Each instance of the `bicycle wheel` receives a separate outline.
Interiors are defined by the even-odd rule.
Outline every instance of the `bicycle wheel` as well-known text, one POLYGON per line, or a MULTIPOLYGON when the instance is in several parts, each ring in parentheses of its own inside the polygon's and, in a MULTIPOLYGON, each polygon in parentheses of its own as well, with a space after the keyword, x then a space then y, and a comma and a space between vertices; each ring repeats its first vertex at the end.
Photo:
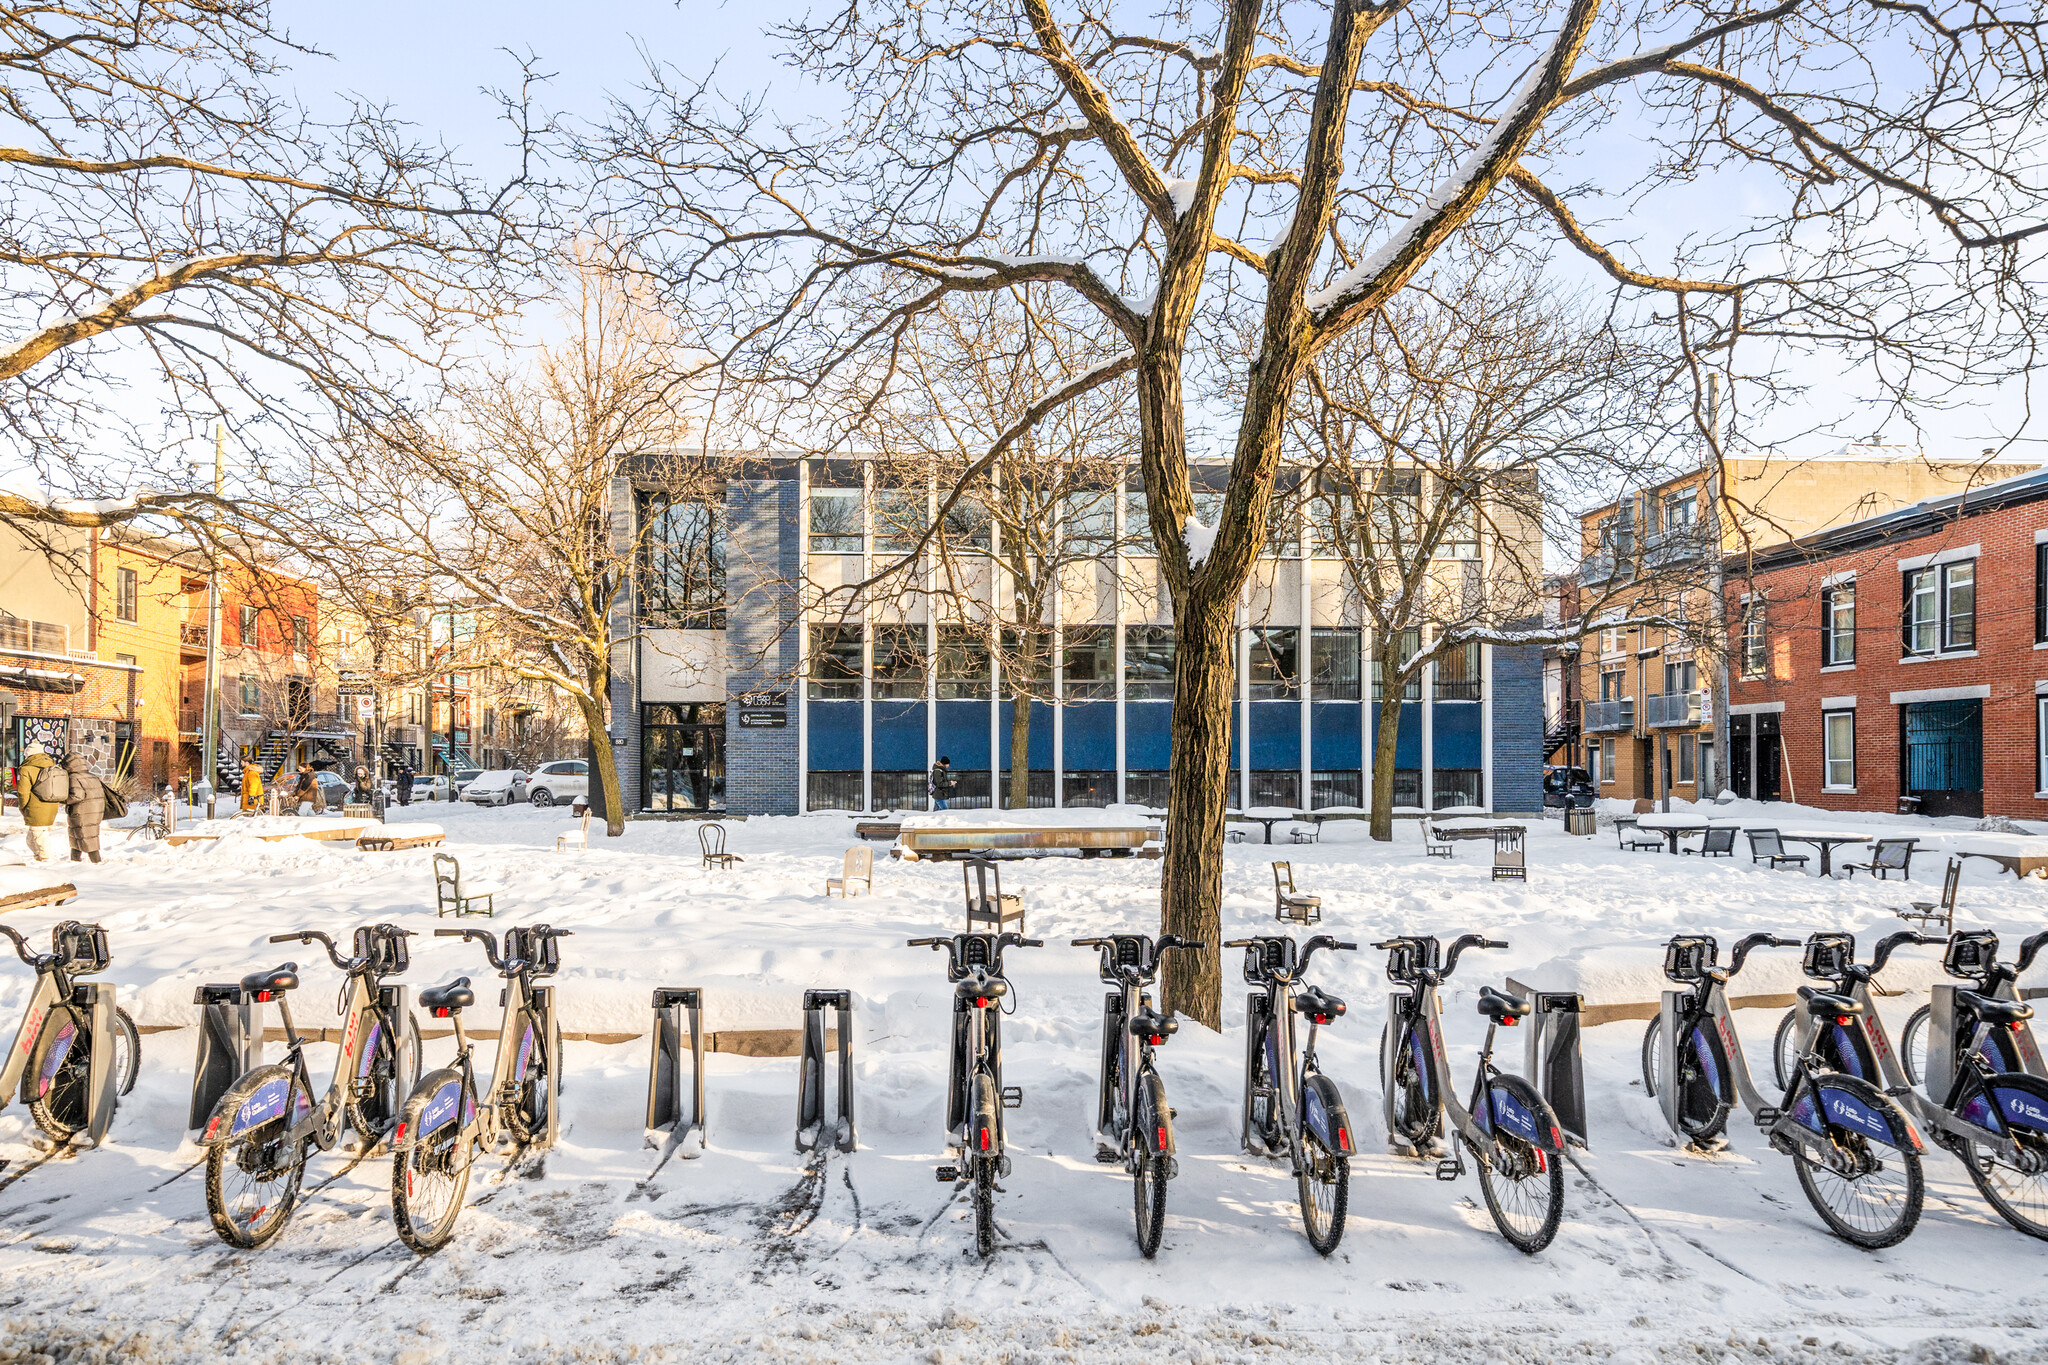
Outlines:
POLYGON ((549 1124, 549 1056, 544 1041, 545 1033, 537 1016, 527 1013, 520 1016, 517 1027, 518 1045, 522 1051, 524 1064, 513 1073, 524 1078, 518 1082, 513 1102, 505 1117, 507 1127, 518 1144, 527 1146, 545 1140, 549 1124))
POLYGON ((1923 1005, 1912 1013, 1901 1032, 1898 1053, 1909 1082, 1916 1087, 1925 1087, 1926 1055, 1928 1032, 1931 1019, 1931 1006, 1923 1005))
POLYGON ((1992 1147, 1971 1143, 1964 1159, 1980 1192, 1994 1209, 2018 1230, 2048 1240, 2048 1125, 2022 1126, 2016 1115, 2030 1111, 2038 1115, 2048 1115, 2048 1083, 2029 1075, 2007 1073, 1987 1078, 2000 1100, 1999 1107, 2017 1149, 2017 1162, 1999 1157, 1992 1147))
MULTIPOLYGON (((1401 1024, 1392 1080, 1393 1137, 1419 1150, 1439 1134, 1441 1126, 1441 1107, 1432 1091, 1422 1035, 1405 1019, 1401 1024)), ((1383 1057, 1385 1032, 1388 1025, 1383 1025, 1383 1057)))
POLYGON ((1246 1138, 1247 1148, 1255 1141, 1264 1147, 1263 1155, 1275 1155, 1284 1148, 1285 1139, 1279 1120, 1278 1089, 1271 1066, 1268 1036, 1272 1023, 1268 1022, 1249 1039, 1251 1060, 1247 1075, 1247 1091, 1244 1097, 1246 1138))
POLYGON ((211 1147, 207 1159, 206 1198, 211 1222, 224 1242, 247 1250, 262 1247, 278 1234, 290 1218, 302 1184, 308 1139, 289 1140, 290 1117, 309 1110, 313 1103, 295 1076, 287 1102, 280 1116, 250 1131, 237 1141, 211 1147))
POLYGON ((1800 1131, 1792 1153, 1801 1189, 1832 1231, 1847 1242, 1869 1250, 1893 1246, 1910 1234, 1920 1217, 1924 1193, 1921 1162, 1908 1137, 1907 1119, 1895 1104, 1874 1087, 1853 1077, 1830 1075, 1823 1086, 1811 1082, 1792 1108, 1796 1115, 1804 1106, 1821 1126, 1821 1132, 1800 1131), (1856 1128, 1834 1121, 1845 1107, 1856 1128), (1871 1128, 1887 1131, 1886 1139, 1872 1136, 1871 1128))
MULTIPOLYGON (((1691 1028, 1679 1058, 1680 1086, 1677 1114, 1680 1134, 1693 1142, 1708 1142, 1722 1133, 1731 1110, 1726 1059, 1717 1032, 1702 1022, 1691 1028)), ((1654 1099, 1662 1093, 1661 1015, 1650 1020, 1641 1048, 1641 1061, 1645 1090, 1654 1099)))
POLYGON ((389 1135, 418 1079, 422 1060, 422 1043, 410 1012, 399 1018, 377 1014, 374 1039, 348 1095, 347 1120, 366 1147, 372 1147, 389 1135))
POLYGON ((1162 1240, 1168 1180, 1166 1159, 1147 1156, 1146 1140, 1151 1133, 1162 1126, 1159 1117, 1164 1108, 1163 1082, 1156 1074, 1148 1071, 1140 1075, 1134 1121, 1139 1138, 1136 1144, 1137 1160, 1134 1176, 1134 1213, 1137 1241, 1142 1255, 1148 1259, 1154 1257, 1162 1240))
POLYGON ((131 1092, 139 1076, 140 1044, 138 1030, 125 1010, 118 1007, 114 1010, 115 1026, 113 1065, 117 1095, 124 1096, 131 1092))
MULTIPOLYGON (((1563 1156, 1546 1151, 1496 1124, 1492 1128, 1494 1150, 1490 1160, 1473 1148, 1485 1201, 1497 1226, 1506 1241, 1528 1255, 1541 1251, 1554 1239, 1561 1217, 1564 1194, 1563 1156)), ((1499 1076, 1489 1086, 1508 1092, 1534 1119, 1539 1131, 1557 1131, 1556 1119, 1547 1103, 1519 1077, 1499 1076)))
MULTIPOLYGON (((464 1204, 475 1146, 459 1116, 394 1155, 392 1175, 393 1222, 398 1237, 416 1253, 427 1254, 447 1243, 464 1204)), ((460 1073, 450 1070, 432 1074, 418 1087, 402 1112, 408 1133, 415 1131, 423 1113, 448 1085, 462 1086, 460 1073)))
POLYGON ((28 1101, 31 1117, 40 1129, 52 1139, 62 1143, 86 1128, 91 1074, 92 1033, 86 1011, 69 1006, 61 1006, 50 1011, 32 1049, 22 1084, 23 1098, 28 1101))
POLYGON ((1777 1086, 1781 1092, 1789 1086, 1794 1069, 1801 1055, 1801 1051, 1797 1038, 1797 1006, 1785 1013, 1774 1034, 1772 1058, 1777 1086))
POLYGON ((1299 1197, 1305 1232, 1313 1248, 1323 1257, 1332 1254, 1341 1240, 1348 1206, 1349 1167, 1347 1155, 1328 1151, 1306 1130, 1301 1133, 1297 1169, 1299 1197))

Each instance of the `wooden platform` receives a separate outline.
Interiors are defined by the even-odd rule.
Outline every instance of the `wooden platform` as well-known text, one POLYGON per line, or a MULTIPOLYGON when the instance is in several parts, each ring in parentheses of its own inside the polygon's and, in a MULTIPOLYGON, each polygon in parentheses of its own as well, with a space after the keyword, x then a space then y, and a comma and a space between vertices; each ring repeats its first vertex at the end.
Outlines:
POLYGON ((0 894, 0 913, 18 909, 50 905, 64 905, 76 898, 78 893, 74 884, 60 883, 46 888, 4 894, 0 894))
MULTIPOLYGON (((341 841, 356 842, 364 830, 375 821, 338 820, 330 824, 326 823, 300 830, 259 832, 234 831, 265 842, 280 842, 293 838, 305 838, 320 841, 341 841)), ((165 842, 174 846, 217 839, 226 831, 180 831, 165 836, 165 842)))
POLYGON ((1078 853, 1082 856, 1134 856, 1150 841, 1160 838, 1161 830, 1152 826, 1031 826, 1006 824, 977 827, 965 826, 912 827, 901 829, 892 855, 911 860, 922 858, 949 859, 957 856, 996 852, 1027 856, 1078 853))
POLYGON ((439 846, 445 842, 445 832, 430 835, 400 836, 386 834, 361 836, 356 842, 358 848, 367 851, 402 851, 414 848, 439 846))

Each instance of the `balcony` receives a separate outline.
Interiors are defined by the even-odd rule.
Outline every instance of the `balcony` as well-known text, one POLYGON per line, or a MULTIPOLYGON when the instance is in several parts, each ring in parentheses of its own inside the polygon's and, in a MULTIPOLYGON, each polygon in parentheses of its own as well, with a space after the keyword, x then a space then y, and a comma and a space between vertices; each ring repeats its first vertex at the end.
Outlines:
POLYGON ((187 622, 180 625, 180 648, 181 656, 202 657, 206 652, 209 632, 205 623, 187 622))
POLYGON ((1582 729, 1586 733, 1625 731, 1633 728, 1635 702, 1632 697, 1606 701, 1590 701, 1583 703, 1584 720, 1582 729))
POLYGON ((1689 524, 1650 533, 1645 546, 1644 563, 1646 568, 1662 568, 1698 560, 1711 554, 1716 549, 1716 537, 1712 521, 1689 524))
POLYGON ((36 621, 0 612, 0 649, 16 652, 56 655, 69 655, 69 627, 65 624, 36 621))
POLYGON ((1645 718, 1647 726, 1690 728, 1698 725, 1700 718, 1700 692, 1692 691, 1648 695, 1645 699, 1645 718))

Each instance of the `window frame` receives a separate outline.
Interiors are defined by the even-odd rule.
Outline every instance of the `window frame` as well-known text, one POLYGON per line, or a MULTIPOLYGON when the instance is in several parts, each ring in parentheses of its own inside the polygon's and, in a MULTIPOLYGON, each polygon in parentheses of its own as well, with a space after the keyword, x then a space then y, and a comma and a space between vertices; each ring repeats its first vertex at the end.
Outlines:
POLYGON ((1854 580, 1850 580, 1823 588, 1821 603, 1821 667, 1852 667, 1856 662, 1856 593, 1854 580), (1845 610, 1847 618, 1846 629, 1840 622, 1845 610))
POLYGON ((1745 599, 1741 616, 1738 656, 1740 676, 1745 679, 1760 679, 1769 675, 1769 629, 1767 603, 1763 598, 1745 599))
POLYGON ((1172 625, 1127 624, 1124 629, 1123 687, 1126 700, 1170 700, 1174 697, 1177 643, 1172 625), (1164 680, 1157 673, 1163 662, 1164 680))
POLYGON ((2048 694, 2037 694, 2036 699, 2036 723, 2037 777, 2036 794, 2048 792, 2048 694))
POLYGON ((1362 695, 1362 631, 1356 628, 1316 627, 1310 630, 1310 699, 1314 701, 1359 701, 1362 695), (1347 677, 1342 666, 1347 662, 1349 666, 1347 677))
POLYGON ((807 552, 813 554, 862 554, 865 546, 865 524, 862 494, 859 488, 821 488, 813 486, 808 493, 806 539, 807 552), (853 530, 848 532, 842 528, 821 533, 817 529, 820 502, 850 505, 854 513, 853 530))
POLYGON ((1247 628, 1247 695, 1250 700, 1294 701, 1299 699, 1301 686, 1301 632, 1298 626, 1264 626, 1247 628))
POLYGON ((1822 791, 1853 794, 1856 790, 1856 729, 1854 708, 1834 708, 1822 710, 1822 791), (1846 756, 1838 754, 1835 748, 1835 724, 1839 721, 1846 721, 1848 750, 1846 756), (1847 764, 1847 784, 1834 780, 1836 776, 1835 768, 1838 763, 1847 764))
POLYGON ((137 622, 139 618, 139 575, 136 569, 120 566, 116 571, 116 619, 125 622, 137 622))
POLYGON ((1976 558, 1971 558, 1907 569, 1902 574, 1901 620, 1902 659, 1931 658, 1946 654, 1974 652, 1977 648, 1976 558), (1953 608, 1958 587, 1968 591, 1969 609, 1959 613, 1953 608), (1967 638, 1957 639, 1957 621, 1966 622, 1967 638), (1920 609, 1924 599, 1932 609, 1924 616, 1920 609), (1924 648, 1919 643, 1923 634, 1932 642, 1924 648))
POLYGON ((806 693, 809 700, 830 701, 859 701, 863 696, 861 663, 865 647, 864 627, 860 622, 810 625, 805 673, 806 693), (851 644, 852 666, 846 664, 847 648, 851 644))
MULTIPOLYGON (((1397 657, 1404 667, 1422 648, 1421 627, 1409 627, 1401 630, 1397 648, 1402 651, 1397 657)), ((1371 667, 1371 693, 1373 702, 1384 701, 1383 677, 1379 665, 1384 653, 1384 638, 1376 635, 1371 667)), ((1401 701, 1422 701, 1422 672, 1416 672, 1404 685, 1401 701)))
POLYGON ((640 620, 657 628, 723 630, 726 626, 726 529, 722 503, 674 496, 662 491, 644 491, 638 494, 642 533, 638 556, 640 620), (683 538, 658 530, 680 521, 683 538))

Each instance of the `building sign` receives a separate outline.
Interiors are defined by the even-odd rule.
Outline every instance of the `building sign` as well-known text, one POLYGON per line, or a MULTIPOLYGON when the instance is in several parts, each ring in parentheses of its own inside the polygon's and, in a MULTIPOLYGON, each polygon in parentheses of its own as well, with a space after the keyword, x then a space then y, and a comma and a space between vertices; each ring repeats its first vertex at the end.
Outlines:
POLYGON ((749 709, 740 711, 739 721, 742 728, 786 728, 788 721, 786 710, 749 709))
POLYGON ((1701 689, 1699 696, 1699 725, 1713 725, 1714 721, 1713 693, 1709 690, 1701 689))

